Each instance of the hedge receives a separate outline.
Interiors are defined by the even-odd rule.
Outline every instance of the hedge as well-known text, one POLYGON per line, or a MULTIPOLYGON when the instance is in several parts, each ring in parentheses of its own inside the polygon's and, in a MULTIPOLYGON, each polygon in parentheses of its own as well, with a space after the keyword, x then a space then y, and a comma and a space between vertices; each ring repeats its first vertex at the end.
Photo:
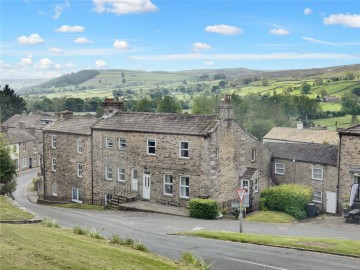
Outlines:
POLYGON ((264 190, 261 194, 261 208, 265 210, 281 211, 289 214, 298 219, 302 219, 306 217, 306 205, 312 201, 312 188, 307 186, 290 184, 284 184, 264 190))
POLYGON ((218 210, 219 212, 218 204, 215 200, 207 199, 202 199, 198 198, 196 199, 191 199, 188 204, 190 212, 190 217, 196 218, 209 219, 214 219, 218 217, 218 210))

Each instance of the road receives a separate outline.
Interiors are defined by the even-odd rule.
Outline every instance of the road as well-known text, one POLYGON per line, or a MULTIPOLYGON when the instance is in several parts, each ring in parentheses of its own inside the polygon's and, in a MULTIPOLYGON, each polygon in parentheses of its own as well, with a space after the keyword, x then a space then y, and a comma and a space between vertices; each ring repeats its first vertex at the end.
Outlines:
MULTIPOLYGON (((28 201, 25 195, 26 186, 30 183, 32 178, 36 175, 36 170, 18 174, 18 189, 14 194, 16 201, 23 206, 43 217, 55 218, 61 226, 71 228, 77 225, 84 227, 94 228, 104 236, 110 236, 114 234, 130 237, 135 240, 141 240, 152 252, 169 258, 178 260, 184 251, 189 251, 207 259, 212 265, 212 269, 247 269, 251 270, 268 269, 292 269, 296 270, 307 269, 324 269, 329 270, 334 269, 360 269, 360 260, 346 257, 295 250, 247 244, 171 235, 168 233, 198 229, 217 229, 237 231, 238 222, 229 220, 215 221, 208 221, 158 214, 135 212, 109 211, 96 211, 73 209, 67 209, 35 204, 28 201)), ((353 236, 360 237, 358 225, 349 224, 345 233, 334 225, 329 225, 322 227, 316 224, 282 225, 270 224, 272 225, 244 223, 244 232, 265 234, 272 231, 279 235, 311 235, 312 228, 318 228, 314 234, 319 235, 329 234, 333 237, 346 238, 353 236)))

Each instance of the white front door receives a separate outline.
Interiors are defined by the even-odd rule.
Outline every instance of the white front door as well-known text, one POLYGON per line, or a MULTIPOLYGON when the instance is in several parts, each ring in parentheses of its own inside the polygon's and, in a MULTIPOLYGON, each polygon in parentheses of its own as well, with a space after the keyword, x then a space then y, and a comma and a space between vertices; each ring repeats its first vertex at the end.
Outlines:
POLYGON ((144 172, 143 177, 143 198, 146 199, 150 199, 150 173, 148 172, 144 172))
POLYGON ((332 192, 326 191, 326 212, 329 213, 336 214, 337 203, 336 192, 332 192))

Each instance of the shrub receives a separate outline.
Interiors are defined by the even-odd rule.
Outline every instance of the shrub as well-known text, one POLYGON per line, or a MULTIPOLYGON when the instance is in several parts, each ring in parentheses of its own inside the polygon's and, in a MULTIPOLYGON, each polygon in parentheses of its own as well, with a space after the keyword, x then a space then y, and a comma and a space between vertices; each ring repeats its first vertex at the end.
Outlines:
POLYGON ((55 219, 52 219, 47 217, 43 219, 41 223, 47 227, 60 227, 55 219))
POLYGON ((189 204, 190 216, 196 218, 211 219, 215 219, 218 215, 218 205, 216 201, 215 200, 207 199, 201 199, 197 198, 199 199, 190 199, 189 204))
POLYGON ((266 198, 260 198, 259 205, 259 209, 262 211, 266 211, 268 210, 266 206, 266 198))
POLYGON ((95 230, 97 229, 93 229, 89 228, 88 231, 88 233, 91 238, 100 239, 105 239, 95 230))
POLYGON ((261 201, 260 203, 263 208, 274 211, 279 211, 287 213, 293 216, 298 219, 306 218, 306 205, 312 201, 312 188, 307 186, 288 184, 284 184, 286 185, 281 185, 264 190, 261 195, 261 201))
POLYGON ((134 246, 135 249, 141 251, 145 252, 149 252, 149 251, 145 245, 141 242, 136 242, 134 246))
POLYGON ((182 253, 181 257, 181 261, 189 265, 192 265, 200 269, 207 270, 209 270, 211 265, 205 260, 202 258, 198 256, 193 255, 191 252, 186 251, 182 253))
POLYGON ((117 234, 113 234, 109 239, 109 240, 111 244, 122 245, 124 244, 124 240, 118 235, 117 234))
POLYGON ((127 246, 133 246, 134 242, 134 240, 130 238, 126 237, 124 241, 124 244, 127 246))
POLYGON ((83 228, 79 226, 75 226, 74 229, 73 228, 75 234, 82 235, 87 235, 89 234, 89 230, 87 228, 83 228))

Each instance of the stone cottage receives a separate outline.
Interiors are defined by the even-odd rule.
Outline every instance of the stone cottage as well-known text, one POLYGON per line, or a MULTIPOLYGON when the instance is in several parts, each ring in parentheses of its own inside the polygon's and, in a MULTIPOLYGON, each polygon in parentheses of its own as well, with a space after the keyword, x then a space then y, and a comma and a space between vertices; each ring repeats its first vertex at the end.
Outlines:
MULTIPOLYGON (((340 140, 339 149, 339 199, 341 206, 344 202, 348 202, 350 197, 353 184, 360 184, 360 124, 344 129, 339 131, 340 140)), ((360 190, 359 185, 354 195, 354 203, 353 208, 360 208, 360 190)))
POLYGON ((43 199, 57 201, 84 203, 93 203, 92 198, 92 191, 91 134, 90 126, 96 123, 100 119, 81 117, 73 117, 72 112, 65 111, 60 114, 61 120, 48 127, 43 130, 43 139, 44 143, 43 152, 44 156, 43 187, 44 194, 43 199))
MULTIPOLYGON (((76 189, 82 190, 81 199, 74 200, 74 194, 72 201, 83 202, 105 203, 110 198, 118 195, 167 204, 185 206, 190 198, 212 198, 225 205, 230 205, 230 201, 237 200, 236 190, 241 184, 250 187, 253 207, 256 210, 260 190, 268 186, 266 174, 266 163, 262 158, 262 145, 242 127, 236 123, 233 117, 233 108, 227 96, 219 107, 219 115, 199 115, 122 112, 122 102, 110 99, 105 100, 104 107, 105 115, 101 120, 83 124, 86 133, 69 136, 74 125, 83 125, 75 120, 64 125, 59 122, 46 129, 44 138, 45 174, 46 197, 51 196, 49 186, 57 181, 57 197, 61 189, 77 193, 76 189), (92 146, 90 152, 85 152, 92 157, 81 160, 83 174, 88 173, 89 179, 80 189, 74 185, 80 183, 76 173, 76 164, 80 162, 80 156, 66 157, 70 145, 76 150, 75 143, 80 136, 86 137, 86 143, 92 146), (56 154, 56 171, 51 171, 51 160, 56 154), (56 134, 56 149, 51 148, 52 138, 56 134), (68 161, 68 168, 60 165, 65 156, 68 161), (60 151, 62 145, 68 146, 60 151)), ((82 177, 81 181, 88 177, 82 177)))
POLYGON ((313 188, 313 201, 318 207, 320 211, 335 214, 337 213, 337 197, 338 175, 337 158, 338 160, 338 147, 335 145, 328 145, 308 143, 280 143, 268 142, 264 144, 269 150, 271 154, 271 174, 272 184, 276 185, 285 184, 297 184, 309 186, 313 188))

